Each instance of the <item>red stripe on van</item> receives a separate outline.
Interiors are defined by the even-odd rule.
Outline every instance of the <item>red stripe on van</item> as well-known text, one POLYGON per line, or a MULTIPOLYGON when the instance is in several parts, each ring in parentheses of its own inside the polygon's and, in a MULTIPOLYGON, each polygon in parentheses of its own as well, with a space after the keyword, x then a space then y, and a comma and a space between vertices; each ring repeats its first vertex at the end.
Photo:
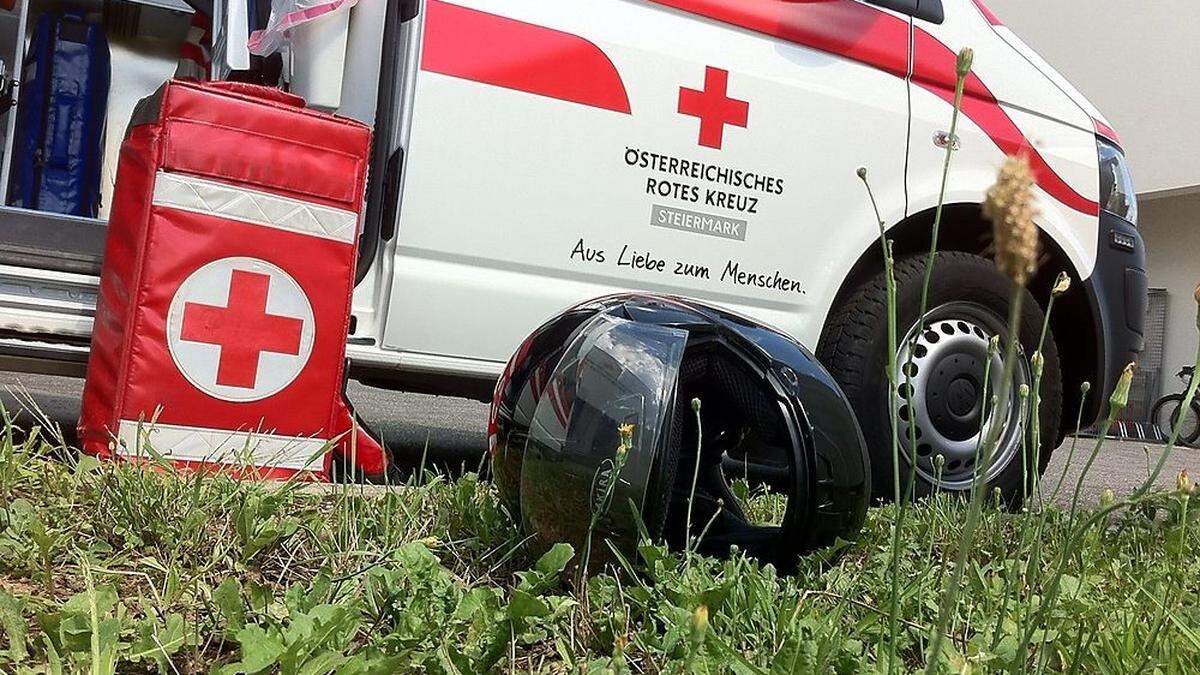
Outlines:
POLYGON ((868 64, 903 78, 909 69, 906 48, 908 38, 908 23, 886 13, 872 9, 852 0, 804 0, 800 2, 787 2, 779 0, 650 0, 655 3, 703 16, 868 64))
MULTIPOLYGON (((907 77, 909 21, 852 0, 811 0, 787 2, 780 0, 650 0, 658 4, 693 13, 839 56, 874 67, 898 77, 907 77)), ((1089 215, 1098 215, 1099 206, 1078 193, 1057 174, 1004 110, 984 82, 972 72, 966 83, 962 112, 973 121, 1007 154, 1023 154, 1028 158, 1042 189, 1067 206, 1089 215)), ((914 27, 915 60, 912 82, 953 104, 957 55, 924 29, 914 27)))
POLYGON ((1001 26, 1003 25, 999 18, 987 6, 983 0, 974 0, 974 3, 987 21, 994 26, 1001 26))
POLYGON ((436 0, 429 0, 421 67, 427 71, 627 114, 631 112, 628 96, 622 80, 611 60, 594 44, 579 36, 436 0))
MULTIPOLYGON (((1056 172, 1015 123, 981 79, 972 71, 964 85, 965 93, 962 104, 962 113, 978 125, 1005 154, 1026 156, 1039 187, 1066 206, 1085 214, 1094 216, 1099 214, 1099 204, 1081 195, 1056 172)), ((913 66, 912 82, 953 105, 957 54, 926 31, 916 28, 914 36, 915 56, 913 66)))

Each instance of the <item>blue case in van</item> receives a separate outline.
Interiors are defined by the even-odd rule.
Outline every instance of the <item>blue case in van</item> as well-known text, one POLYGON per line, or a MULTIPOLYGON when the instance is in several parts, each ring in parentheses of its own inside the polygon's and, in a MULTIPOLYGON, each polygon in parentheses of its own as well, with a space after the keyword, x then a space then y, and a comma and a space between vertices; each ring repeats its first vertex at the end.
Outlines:
POLYGON ((110 78, 110 57, 108 43, 101 26, 89 21, 81 11, 43 13, 38 19, 23 67, 13 151, 9 197, 9 205, 78 216, 96 217, 99 206, 105 118, 110 78))

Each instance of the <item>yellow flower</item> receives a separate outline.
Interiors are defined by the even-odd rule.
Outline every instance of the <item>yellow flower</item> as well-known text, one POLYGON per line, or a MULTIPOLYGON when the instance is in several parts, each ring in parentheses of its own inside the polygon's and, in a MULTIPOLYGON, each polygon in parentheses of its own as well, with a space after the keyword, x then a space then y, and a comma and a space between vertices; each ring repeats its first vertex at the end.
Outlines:
POLYGON ((620 425, 618 428, 620 438, 620 442, 616 450, 616 456, 618 460, 622 460, 632 446, 633 442, 633 435, 635 428, 634 424, 629 423, 620 425))
POLYGON ((1020 285, 1025 285, 1036 268, 1039 251, 1039 231, 1034 221, 1038 215, 1034 191, 1035 180, 1027 159, 1022 156, 1009 156, 1001 167, 996 182, 988 191, 983 207, 983 213, 993 224, 996 263, 1002 271, 1020 285))
POLYGON ((708 627, 709 621, 709 608, 705 605, 701 604, 694 610, 692 620, 691 641, 694 646, 699 646, 703 644, 708 627))
POLYGON ((623 444, 630 442, 632 438, 635 427, 635 425, 631 423, 619 425, 618 430, 623 444))
POLYGON ((1099 500, 1100 506, 1106 508, 1112 505, 1115 501, 1115 494, 1111 488, 1106 488, 1101 492, 1099 500))
POLYGON ((1190 495, 1194 490, 1194 485, 1187 470, 1183 468, 1178 475, 1176 485, 1177 489, 1181 494, 1190 495))

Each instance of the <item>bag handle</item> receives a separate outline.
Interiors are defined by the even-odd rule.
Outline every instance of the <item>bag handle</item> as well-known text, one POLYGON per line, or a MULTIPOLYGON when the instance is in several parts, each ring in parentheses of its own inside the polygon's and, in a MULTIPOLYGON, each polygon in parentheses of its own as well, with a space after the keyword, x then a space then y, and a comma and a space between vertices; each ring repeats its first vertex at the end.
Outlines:
POLYGON ((303 97, 272 87, 242 82, 230 81, 216 81, 203 83, 205 87, 229 92, 249 97, 295 107, 302 108, 306 106, 306 101, 303 97))

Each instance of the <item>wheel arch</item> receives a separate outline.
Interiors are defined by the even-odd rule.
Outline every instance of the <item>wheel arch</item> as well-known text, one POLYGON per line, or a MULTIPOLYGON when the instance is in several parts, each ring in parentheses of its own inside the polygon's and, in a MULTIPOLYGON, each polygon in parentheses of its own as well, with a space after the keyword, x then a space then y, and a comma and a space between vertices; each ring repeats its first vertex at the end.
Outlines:
MULTIPOLYGON (((1083 417, 1085 424, 1096 417, 1099 410, 1099 392, 1102 387, 1101 320, 1082 283, 1083 276, 1071 258, 1045 229, 1041 228, 1042 257, 1036 274, 1029 286, 1030 291, 1045 311, 1054 281, 1060 271, 1066 271, 1072 278, 1072 290, 1056 301, 1049 327, 1059 347, 1060 362, 1063 373, 1063 419, 1060 425, 1060 435, 1074 430, 1082 399, 1080 387, 1083 382, 1090 382, 1093 390, 1084 404, 1083 417), (1079 326, 1091 326, 1093 330, 1081 331, 1079 326), (1070 349, 1062 349, 1069 340, 1070 349)), ((938 244, 939 251, 958 251, 989 257, 992 249, 992 224, 984 218, 978 203, 954 203, 945 206, 938 244)), ((906 217, 888 230, 896 258, 928 252, 936 209, 929 209, 906 217)), ((830 308, 840 306, 852 292, 868 279, 882 272, 884 266, 878 241, 873 241, 859 256, 835 293, 830 308)), ((828 339, 829 315, 821 330, 821 343, 828 339)))

